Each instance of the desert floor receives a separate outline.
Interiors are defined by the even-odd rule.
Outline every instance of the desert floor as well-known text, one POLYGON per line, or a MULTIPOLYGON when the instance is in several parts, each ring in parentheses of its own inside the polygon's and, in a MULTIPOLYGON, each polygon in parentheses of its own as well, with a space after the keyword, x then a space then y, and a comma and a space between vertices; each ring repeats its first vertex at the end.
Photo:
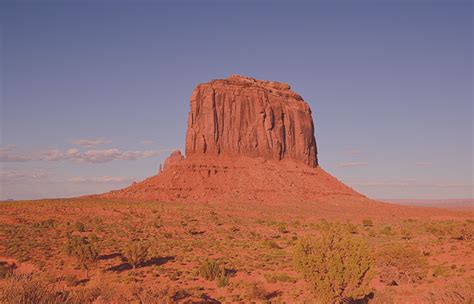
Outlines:
POLYGON ((374 259, 375 275, 371 281, 372 294, 368 303, 472 303, 474 272, 474 213, 407 207, 393 207, 393 211, 373 210, 365 212, 359 203, 357 208, 348 208, 351 202, 308 203, 285 205, 154 202, 130 202, 88 198, 11 202, 0 203, 0 280, 4 301, 16 301, 15 297, 29 289, 39 289, 43 292, 57 295, 70 302, 119 303, 165 303, 169 302, 190 303, 318 303, 318 297, 294 266, 293 256, 294 244, 301 238, 320 235, 331 223, 340 223, 349 231, 352 238, 364 239, 374 259), (71 236, 84 237, 93 241, 98 251, 98 260, 87 265, 88 275, 77 259, 65 253, 64 245, 71 236), (147 257, 134 268, 125 257, 128 245, 139 241, 146 247, 147 257), (214 261, 225 273, 225 277, 209 280, 201 273, 206 261, 214 261))

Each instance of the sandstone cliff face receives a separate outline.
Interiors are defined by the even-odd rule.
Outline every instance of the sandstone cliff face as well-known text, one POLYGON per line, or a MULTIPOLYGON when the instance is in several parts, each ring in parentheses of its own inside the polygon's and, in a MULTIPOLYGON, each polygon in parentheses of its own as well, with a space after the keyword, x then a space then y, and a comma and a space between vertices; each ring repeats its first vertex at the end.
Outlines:
POLYGON ((236 156, 259 157, 276 160, 289 159, 304 163, 311 167, 316 167, 318 163, 316 142, 314 136, 314 128, 309 105, 285 83, 262 81, 251 78, 234 75, 226 79, 214 80, 197 86, 192 94, 186 138, 186 157, 191 159, 201 156, 236 156))

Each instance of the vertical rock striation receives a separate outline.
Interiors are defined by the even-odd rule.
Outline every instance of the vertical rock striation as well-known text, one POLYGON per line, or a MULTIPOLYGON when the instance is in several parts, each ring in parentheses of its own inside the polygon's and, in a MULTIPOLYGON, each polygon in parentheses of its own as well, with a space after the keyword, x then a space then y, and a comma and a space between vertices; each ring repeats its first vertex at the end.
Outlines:
POLYGON ((204 156, 236 156, 259 157, 276 160, 289 159, 304 163, 312 168, 318 166, 316 141, 314 135, 314 128, 309 105, 285 83, 258 80, 257 79, 234 75, 226 79, 221 79, 198 85, 192 93, 186 138, 186 158, 193 158, 204 156))

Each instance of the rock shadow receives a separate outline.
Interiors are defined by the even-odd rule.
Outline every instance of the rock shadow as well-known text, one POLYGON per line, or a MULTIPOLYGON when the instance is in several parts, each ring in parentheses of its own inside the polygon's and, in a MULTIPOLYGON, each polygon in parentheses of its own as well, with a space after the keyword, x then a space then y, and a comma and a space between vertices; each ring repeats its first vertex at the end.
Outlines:
POLYGON ((164 256, 166 257, 152 258, 142 263, 139 267, 146 267, 156 265, 162 265, 170 261, 172 261, 176 258, 173 256, 164 256))
POLYGON ((221 302, 216 299, 212 298, 208 295, 207 294, 202 294, 201 297, 202 300, 192 302, 194 303, 199 304, 221 304, 221 302))
MULTIPOLYGON (((175 259, 175 257, 173 256, 164 256, 166 257, 152 258, 142 263, 135 268, 140 268, 147 267, 155 265, 162 265, 166 263, 175 259)), ((126 262, 125 262, 118 265, 108 268, 107 271, 115 272, 119 272, 119 273, 124 271, 133 269, 133 267, 130 263, 126 262)))
POLYGON ((118 252, 115 252, 115 253, 100 255, 98 258, 98 260, 105 260, 112 259, 118 257, 122 257, 122 253, 118 252))
POLYGON ((281 293, 283 292, 276 290, 278 291, 274 291, 265 295, 266 300, 270 300, 283 294, 281 293))

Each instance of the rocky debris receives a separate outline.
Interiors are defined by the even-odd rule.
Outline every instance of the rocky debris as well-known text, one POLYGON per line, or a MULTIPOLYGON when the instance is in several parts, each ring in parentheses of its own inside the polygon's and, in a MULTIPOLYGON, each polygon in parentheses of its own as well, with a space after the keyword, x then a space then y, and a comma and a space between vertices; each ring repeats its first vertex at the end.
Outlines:
POLYGON ((104 194, 105 197, 145 200, 200 202, 270 203, 274 204, 285 203, 297 204, 303 202, 326 200, 350 199, 354 201, 367 199, 345 185, 319 167, 311 167, 291 160, 273 161, 266 161, 262 158, 242 157, 222 157, 217 159, 204 158, 183 160, 166 169, 160 174, 123 189, 104 194))
POLYGON ((202 155, 219 156, 223 155, 232 156, 238 156, 261 157, 274 160, 291 159, 314 167, 318 164, 313 122, 309 105, 285 83, 258 80, 238 75, 234 75, 226 79, 221 79, 198 85, 192 93, 186 138, 186 157, 194 157, 202 155))

